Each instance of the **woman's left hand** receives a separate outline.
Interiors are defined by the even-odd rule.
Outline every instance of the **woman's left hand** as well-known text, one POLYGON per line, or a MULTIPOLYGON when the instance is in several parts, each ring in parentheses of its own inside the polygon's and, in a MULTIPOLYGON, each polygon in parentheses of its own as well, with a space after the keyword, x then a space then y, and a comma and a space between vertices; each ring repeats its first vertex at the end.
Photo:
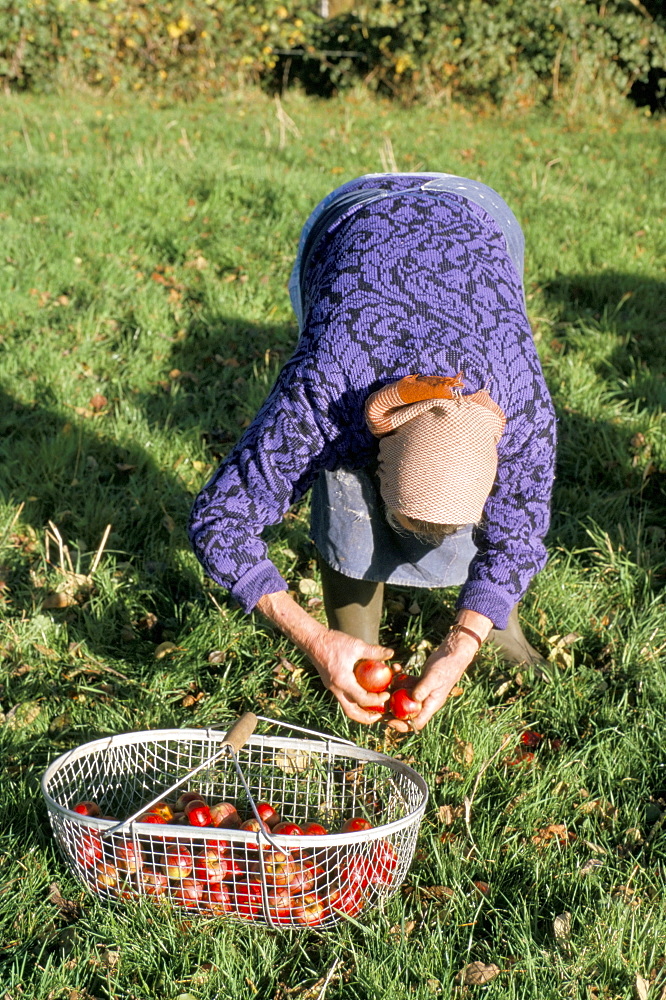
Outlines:
MULTIPOLYGON (((411 696, 422 704, 421 712, 410 722, 393 719, 389 720, 388 725, 402 733, 422 729, 445 703, 451 691, 456 685, 474 658, 479 647, 475 639, 462 632, 447 636, 440 646, 432 653, 426 662, 420 679, 411 692, 411 696)), ((464 611, 458 615, 457 621, 461 624, 467 624, 484 640, 492 627, 492 622, 484 616, 474 612, 464 611)))

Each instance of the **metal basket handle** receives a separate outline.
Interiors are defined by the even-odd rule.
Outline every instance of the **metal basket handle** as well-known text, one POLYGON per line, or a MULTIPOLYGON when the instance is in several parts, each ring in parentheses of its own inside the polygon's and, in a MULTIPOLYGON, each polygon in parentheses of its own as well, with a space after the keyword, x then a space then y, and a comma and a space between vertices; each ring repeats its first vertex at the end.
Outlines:
POLYGON ((100 833, 102 838, 119 832, 129 826, 142 814, 148 812, 157 803, 169 795, 196 774, 216 761, 224 754, 231 755, 237 768, 236 754, 246 743, 254 732, 259 718, 253 712, 246 712, 228 730, 221 744, 215 752, 198 765, 152 799, 148 804, 144 804, 127 818, 100 833))

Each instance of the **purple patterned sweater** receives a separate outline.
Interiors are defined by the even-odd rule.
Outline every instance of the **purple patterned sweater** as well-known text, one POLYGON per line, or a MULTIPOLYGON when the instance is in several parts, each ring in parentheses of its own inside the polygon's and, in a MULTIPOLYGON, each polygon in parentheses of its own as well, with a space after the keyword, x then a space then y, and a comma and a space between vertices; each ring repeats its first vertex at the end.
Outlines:
MULTIPOLYGON (((547 559, 543 539, 548 527, 555 452, 555 417, 524 308, 522 285, 496 223, 481 207, 455 194, 423 195, 405 194, 352 209, 319 238, 303 279, 304 326, 296 348, 252 424, 198 496, 191 515, 190 538, 207 575, 229 590, 247 612, 262 596, 288 587, 268 557, 261 530, 279 522, 291 504, 306 492, 321 469, 365 467, 376 455, 377 444, 365 425, 363 405, 370 392, 409 373, 451 375, 463 370, 466 395, 486 386, 508 418, 498 449, 499 462, 496 482, 474 537, 477 549, 457 605, 483 614, 505 629, 509 613, 547 559)), ((359 179, 358 187, 413 188, 413 178, 359 179)))

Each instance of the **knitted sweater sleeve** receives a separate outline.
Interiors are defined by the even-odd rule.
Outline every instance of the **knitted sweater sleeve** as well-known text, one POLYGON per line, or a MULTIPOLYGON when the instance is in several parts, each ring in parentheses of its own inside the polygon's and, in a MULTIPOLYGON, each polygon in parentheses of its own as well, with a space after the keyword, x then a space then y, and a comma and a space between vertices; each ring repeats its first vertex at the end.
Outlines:
POLYGON ((467 580, 460 592, 457 606, 477 611, 490 618, 498 629, 506 628, 511 610, 527 589, 530 581, 545 565, 547 556, 544 540, 550 521, 550 501, 554 476, 556 421, 551 400, 541 376, 542 391, 534 393, 507 427, 504 441, 500 441, 498 471, 494 488, 486 504, 482 524, 476 529, 474 538, 478 551, 470 566, 467 580))
POLYGON ((262 528, 278 523, 286 511, 310 486, 318 469, 330 459, 330 429, 322 426, 323 418, 312 404, 307 380, 299 369, 299 359, 296 355, 283 369, 268 398, 235 447, 197 497, 190 516, 189 533, 194 550, 208 576, 227 589, 248 613, 262 595, 287 589, 287 584, 267 556, 267 547, 261 538, 262 528))

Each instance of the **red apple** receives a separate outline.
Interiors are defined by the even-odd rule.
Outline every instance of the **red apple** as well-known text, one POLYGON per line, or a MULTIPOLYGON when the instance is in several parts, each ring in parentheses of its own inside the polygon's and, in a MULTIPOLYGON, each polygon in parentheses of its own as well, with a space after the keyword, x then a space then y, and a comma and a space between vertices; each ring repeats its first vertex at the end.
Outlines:
POLYGON ((209 807, 202 801, 192 800, 185 805, 184 810, 190 825, 200 827, 213 825, 212 818, 209 807))
POLYGON ((101 817, 102 813, 101 808, 93 801, 82 801, 73 806, 73 810, 75 813, 86 816, 101 817))
POLYGON ((216 827, 231 828, 238 828, 241 823, 240 817, 234 805, 228 802, 220 801, 210 806, 210 810, 212 825, 216 827))
POLYGON ((295 823, 288 821, 279 821, 272 829, 272 833, 275 835, 290 836, 302 836, 303 832, 300 826, 295 823))
POLYGON ((243 878, 247 877, 247 867, 239 861, 239 859, 233 855, 225 856, 225 860, 228 870, 227 875, 228 879, 238 882, 243 878))
POLYGON ((226 861, 214 850, 205 849, 200 853, 195 854, 193 860, 193 874, 196 879, 202 882, 220 882, 226 878, 228 871, 228 867, 226 861))
POLYGON ((417 681, 416 677, 409 675, 403 671, 397 671, 394 675, 390 685, 390 690, 393 691, 400 689, 404 689, 411 690, 415 685, 417 681))
POLYGON ((197 908, 204 893, 204 889, 203 884, 194 879, 189 878, 185 878, 179 882, 178 886, 171 890, 171 897, 174 902, 188 908, 197 908))
POLYGON ((309 926, 315 926, 322 923, 325 917, 325 907, 323 901, 317 893, 308 893, 301 897, 300 901, 295 901, 293 908, 293 919, 299 924, 309 926))
POLYGON ((249 880, 241 882, 234 887, 233 898, 234 896, 235 909, 238 915, 246 919, 251 919, 255 916, 260 915, 263 911, 263 904, 262 889, 258 882, 249 880))
POLYGON ((311 836, 316 835, 326 835, 328 832, 326 828, 315 822, 308 821, 300 827, 303 835, 311 836))
POLYGON ((390 665, 383 662, 369 659, 361 659, 354 665, 354 674, 360 686, 366 691, 372 693, 379 693, 388 689, 394 674, 394 670, 390 665))
MULTIPOLYGON (((268 829, 265 824, 261 823, 255 818, 245 820, 242 824, 241 822, 240 830, 248 830, 257 833, 261 830, 268 833, 268 829)), ((248 841, 247 846, 249 849, 258 850, 259 845, 257 841, 248 841)))
POLYGON ((90 830, 81 834, 77 839, 75 852, 77 861, 86 866, 91 866, 95 864, 97 860, 101 858, 103 853, 102 843, 99 834, 90 830))
POLYGON ((168 885, 168 880, 165 874, 157 868, 152 866, 144 866, 140 873, 139 880, 139 884, 144 893, 151 896, 159 896, 166 892, 168 885))
POLYGON ((285 923, 291 923, 292 903, 292 896, 287 886, 278 886, 270 889, 267 893, 268 904, 270 916, 274 922, 282 924, 285 923))
POLYGON ((386 840, 379 840, 374 847, 373 855, 370 865, 371 874, 370 881, 374 884, 381 884, 390 885, 393 880, 393 873, 398 864, 398 853, 390 842, 386 840))
POLYGON ((167 849, 164 858, 164 870, 167 876, 174 879, 185 879, 190 875, 193 865, 193 860, 191 852, 185 847, 176 845, 167 849))
POLYGON ((233 907, 232 898, 227 887, 220 882, 214 882, 204 886, 203 898, 203 902, 208 904, 210 909, 214 915, 219 916, 223 915, 232 911, 233 907))
POLYGON ((169 803, 163 800, 152 806, 150 812, 154 812, 162 818, 163 822, 168 823, 172 820, 175 811, 169 803))
POLYGON ((165 825, 165 820, 158 813, 150 811, 142 814, 137 818, 136 822, 141 823, 158 824, 165 825))
POLYGON ((371 829, 373 828, 373 824, 369 822, 365 817, 356 816, 347 820, 340 829, 340 833, 360 831, 371 829))
POLYGON ((134 873, 140 870, 143 866, 144 862, 144 858, 141 850, 137 848, 132 840, 124 839, 119 842, 114 843, 114 852, 116 864, 119 870, 130 873, 134 873))
POLYGON ((95 872, 95 879, 98 886, 105 887, 113 887, 117 885, 118 879, 118 870, 113 864, 101 861, 96 865, 95 872))
POLYGON ((399 688, 392 692, 388 703, 388 707, 393 716, 397 719, 405 721, 415 718, 420 712, 422 708, 422 703, 414 699, 406 688, 399 688))
POLYGON ((357 855, 355 855, 340 868, 338 875, 338 879, 342 887, 347 885, 362 889, 366 888, 370 883, 370 867, 367 860, 357 855))
POLYGON ((287 886, 293 879, 298 866, 290 854, 276 850, 268 850, 262 855, 264 876, 267 885, 276 886, 287 886))
POLYGON ((256 809, 262 821, 265 822, 268 827, 272 829, 280 822, 280 815, 270 803, 266 802, 256 803, 256 809))
POLYGON ((330 905, 333 912, 338 912, 352 917, 361 912, 365 904, 365 899, 360 887, 353 885, 345 885, 337 891, 331 893, 330 900, 330 905))
POLYGON ((193 801, 198 801, 205 802, 200 792, 188 791, 181 793, 175 803, 174 812, 183 812, 187 803, 193 801))

